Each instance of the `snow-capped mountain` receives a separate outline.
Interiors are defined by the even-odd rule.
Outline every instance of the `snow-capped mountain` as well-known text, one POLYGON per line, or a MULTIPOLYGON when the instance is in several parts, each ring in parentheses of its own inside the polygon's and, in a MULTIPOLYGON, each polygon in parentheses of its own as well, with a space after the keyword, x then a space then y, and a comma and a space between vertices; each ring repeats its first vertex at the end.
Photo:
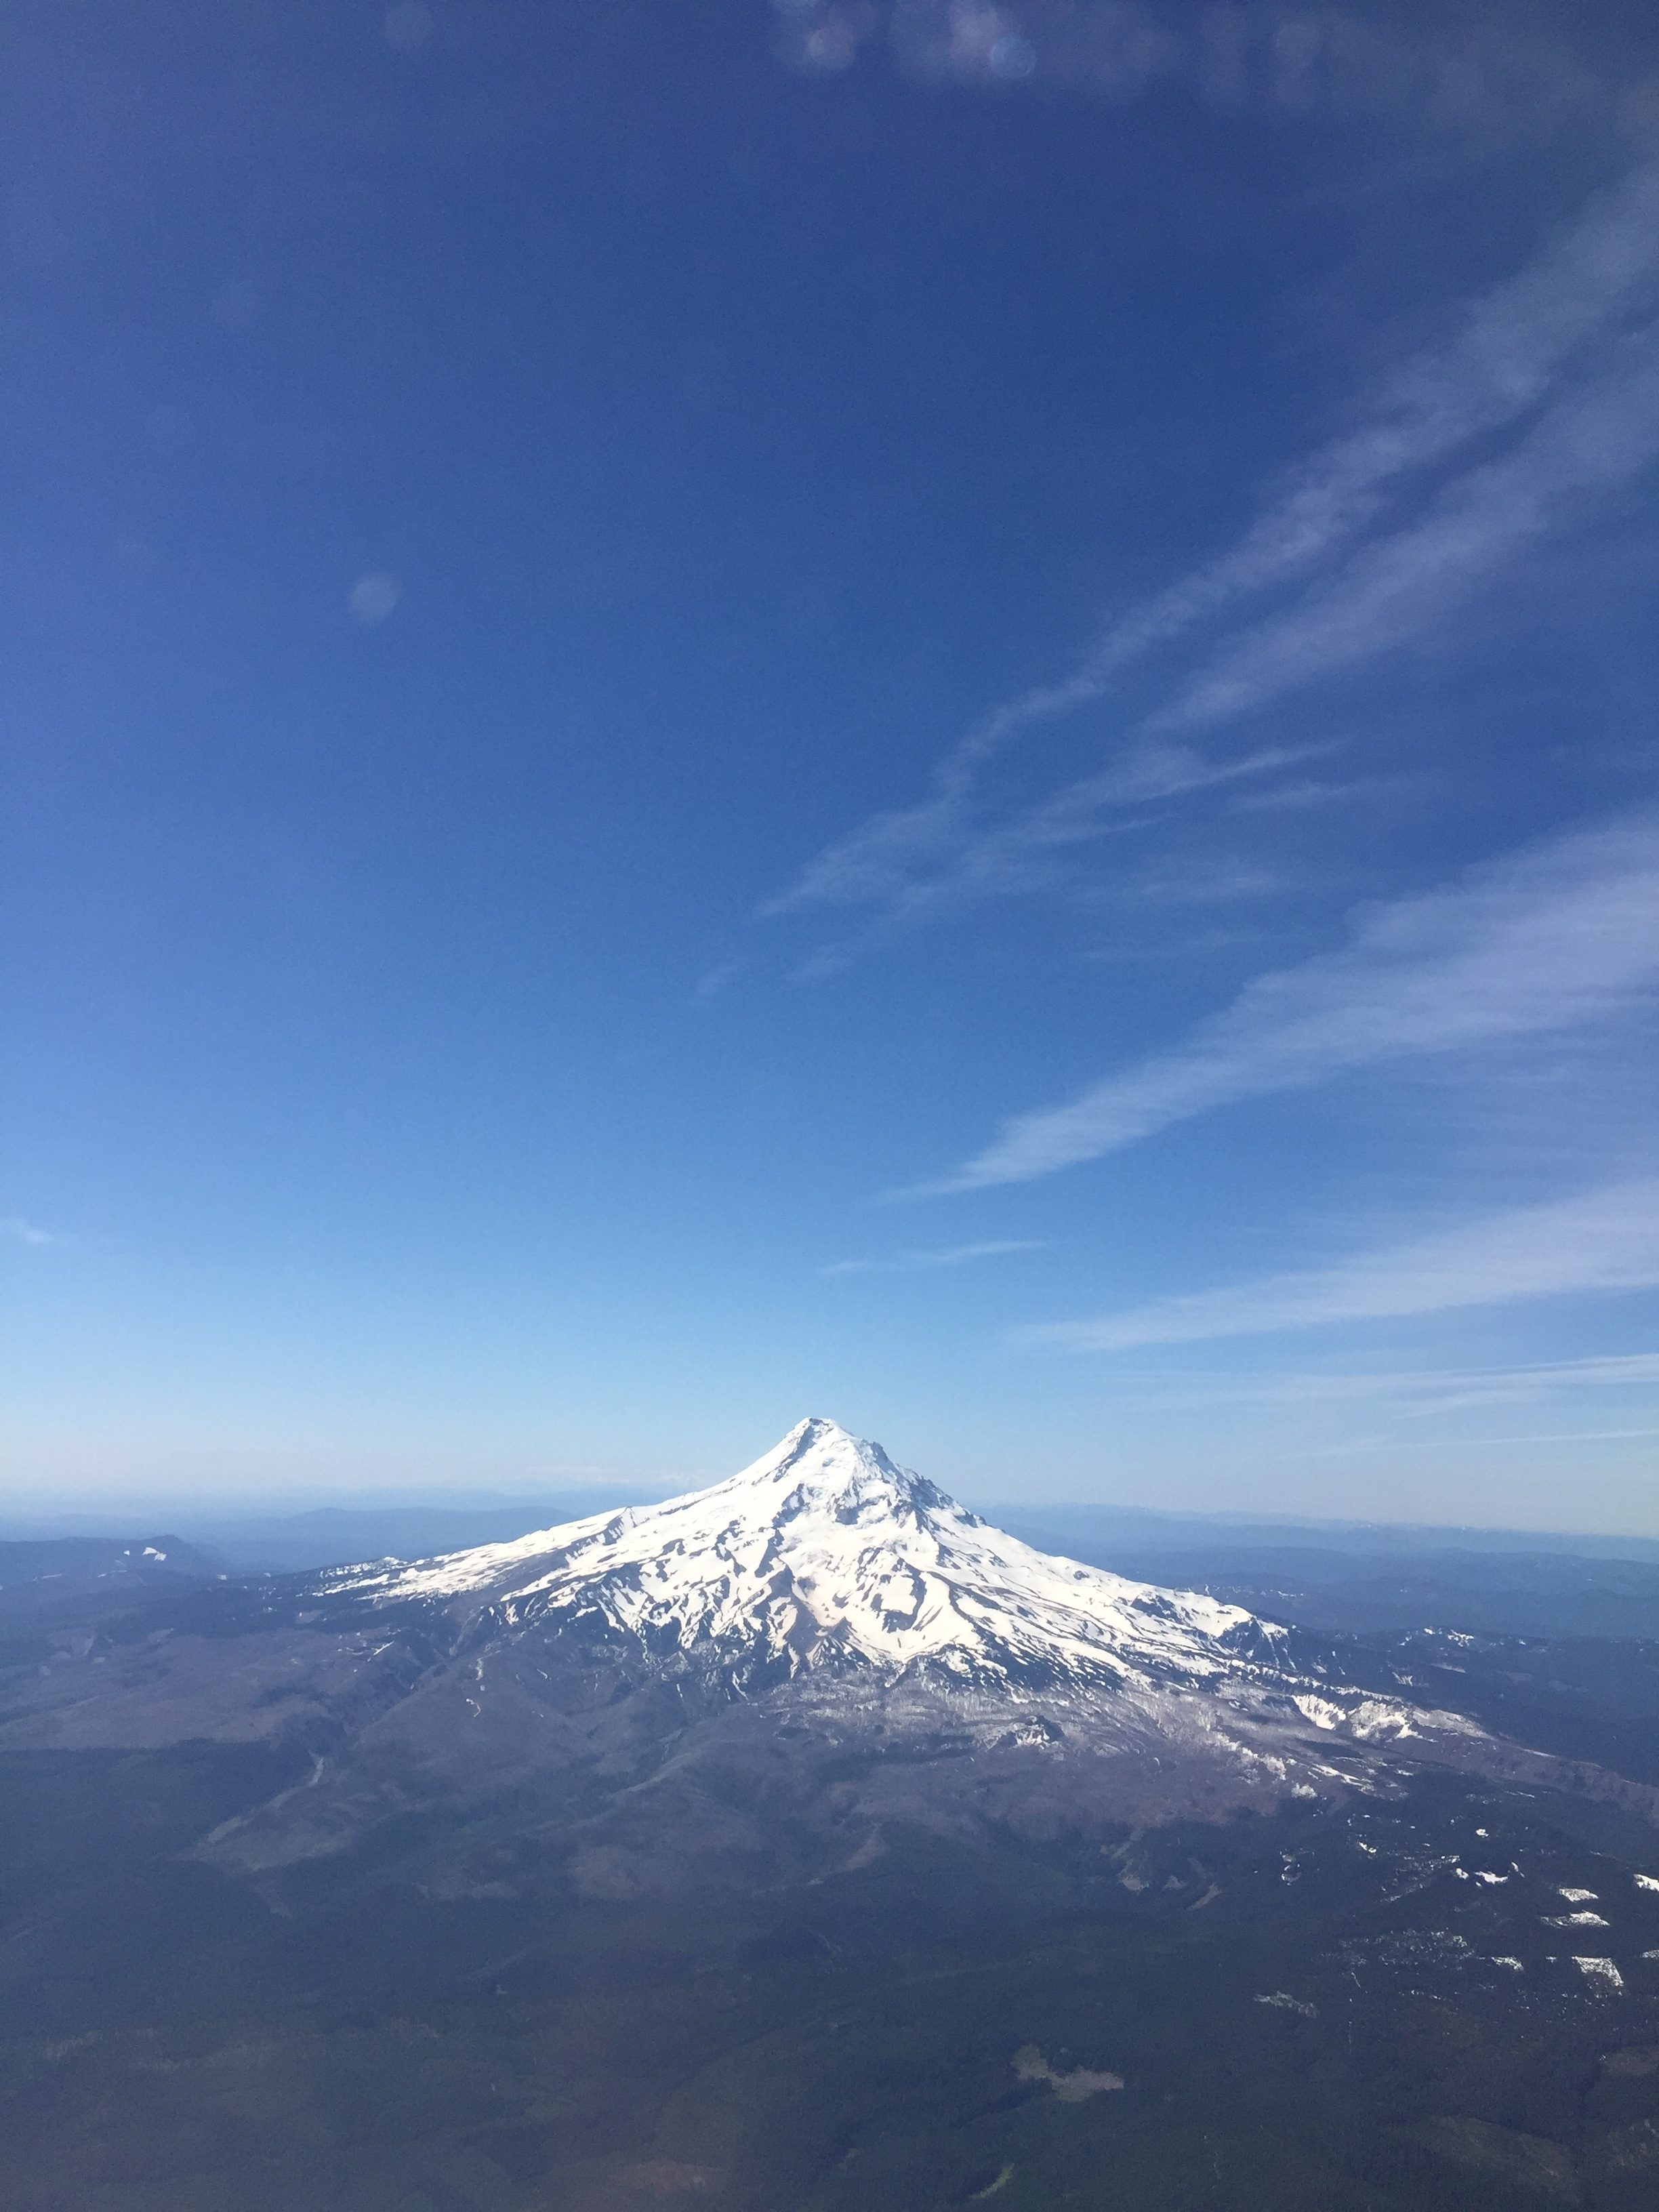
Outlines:
POLYGON ((1033 1550, 829 1420, 811 1419, 738 1476, 690 1495, 419 1563, 392 1561, 201 1593, 155 1637, 20 1677, 0 1740, 18 1748, 142 1748, 203 1741, 264 1742, 310 1753, 309 1776, 204 1839, 203 1852, 250 1872, 349 1850, 374 1831, 445 1837, 423 1880, 569 1881, 585 1894, 623 1895, 690 1881, 813 1879, 890 1832, 1080 1841, 1089 1850, 1146 1826, 1304 1800, 1397 1791, 1413 1765, 1611 1797, 1654 1819, 1659 1792, 1525 1749, 1414 1700, 1407 1676, 1352 1680, 1337 1653, 1201 1594, 1158 1589, 1033 1550))
POLYGON ((390 1601, 420 1596, 487 1608, 507 1629, 597 1620, 659 1655, 718 1651, 729 1666, 750 1660, 788 1673, 860 1664, 890 1674, 921 1667, 973 1683, 1115 1685, 1155 1679, 1206 1682, 1271 1656, 1275 1631, 1243 1610, 1199 1594, 1166 1591, 1041 1553, 988 1525, 933 1485, 829 1419, 806 1419, 762 1458, 728 1480, 655 1506, 599 1516, 415 1565, 352 1571, 331 1585, 390 1601))

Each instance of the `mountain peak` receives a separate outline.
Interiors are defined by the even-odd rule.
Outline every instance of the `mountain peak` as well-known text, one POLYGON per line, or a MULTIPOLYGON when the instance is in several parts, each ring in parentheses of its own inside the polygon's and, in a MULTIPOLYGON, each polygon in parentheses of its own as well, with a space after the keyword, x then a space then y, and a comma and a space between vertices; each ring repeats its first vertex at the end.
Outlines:
POLYGON ((963 1509, 915 1473, 896 1465, 879 1443, 854 1436, 830 1419, 810 1417, 798 1424, 775 1448, 726 1481, 700 1495, 740 1499, 746 1492, 755 1493, 760 1509, 789 1518, 803 1511, 855 1510, 860 1519, 877 1520, 885 1513, 914 1513, 918 1506, 963 1509))
POLYGON ((391 1597, 419 1595, 489 1607, 511 1630, 596 1620, 654 1653, 738 1672, 872 1667, 888 1675, 936 1668, 958 1680, 1113 1682, 1170 1674, 1202 1681, 1237 1668, 1238 1639, 1256 1629, 1249 1614, 1200 1594, 1167 1592, 1038 1552, 985 1523, 944 1492, 832 1421, 814 1417, 800 1423, 770 1451, 726 1481, 653 1506, 595 1516, 523 1539, 408 1567, 356 1573, 335 1586, 391 1597))
POLYGON ((979 1519, 936 1485, 893 1461, 880 1443, 854 1436, 831 1419, 811 1416, 796 1425, 773 1449, 730 1480, 702 1495, 750 1503, 775 1526, 805 1516, 827 1517, 842 1525, 854 1525, 873 1534, 885 1524, 978 1528, 979 1519))
POLYGON ((855 1437, 832 1419, 811 1415, 797 1423, 777 1444, 732 1480, 764 1479, 769 1473, 811 1457, 836 1457, 849 1454, 866 1455, 885 1463, 888 1458, 881 1446, 855 1437))

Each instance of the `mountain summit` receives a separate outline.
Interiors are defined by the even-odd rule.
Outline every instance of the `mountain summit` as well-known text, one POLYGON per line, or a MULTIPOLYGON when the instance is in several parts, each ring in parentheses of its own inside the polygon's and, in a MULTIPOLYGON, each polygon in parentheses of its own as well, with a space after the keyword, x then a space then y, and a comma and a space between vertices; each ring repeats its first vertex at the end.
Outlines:
POLYGON ((1363 1656, 1360 1680, 1335 1650, 1200 1593, 1162 1589, 1031 1549, 832 1422, 811 1419, 730 1480, 649 1507, 604 1514, 439 1559, 197 1588, 139 1634, 100 1640, 13 1679, 0 1746, 53 1751, 258 1742, 307 1757, 305 1778, 205 1836, 198 1853, 247 1875, 343 1853, 403 1853, 437 1891, 495 1895, 502 1881, 617 1897, 717 1884, 813 1881, 898 1831, 955 1837, 975 1850, 1071 1838, 1087 1852, 1147 1826, 1313 1800, 1397 1796, 1413 1767, 1428 1765, 1609 1797, 1654 1819, 1659 1792, 1523 1748, 1419 1701, 1410 1678, 1363 1656))
POLYGON ((485 1607, 511 1632, 578 1621, 605 1626, 659 1655, 715 1658, 739 1674, 862 1666, 893 1674, 919 1668, 974 1684, 1114 1686, 1177 1677, 1196 1683, 1239 1673, 1242 1661, 1271 1658, 1273 1632, 1241 1609, 1197 1594, 1168 1592, 1041 1553, 982 1522, 938 1487, 827 1419, 808 1419, 734 1478, 653 1507, 605 1515, 413 1566, 351 1571, 331 1585, 386 1601, 421 1596, 485 1607))

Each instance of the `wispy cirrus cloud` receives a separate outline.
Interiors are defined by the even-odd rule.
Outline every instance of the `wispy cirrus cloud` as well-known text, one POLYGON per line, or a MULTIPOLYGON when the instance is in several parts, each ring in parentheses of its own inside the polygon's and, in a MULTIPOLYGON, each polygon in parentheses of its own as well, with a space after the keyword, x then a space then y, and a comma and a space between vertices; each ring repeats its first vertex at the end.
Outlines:
POLYGON ((691 994, 694 1004, 701 1006, 708 1004, 726 992, 741 972, 744 963, 735 958, 723 961, 705 970, 694 987, 691 994))
POLYGON ((1087 1320, 1042 1325, 1018 1332, 1022 1340, 1102 1351, 1263 1334, 1583 1293, 1626 1291, 1659 1285, 1659 1176, 1621 1182, 1551 1202, 1518 1208, 1377 1250, 1356 1255, 1327 1267, 1285 1273, 1231 1287, 1161 1298, 1133 1309, 1087 1320))
MULTIPOLYGON (((1639 167, 1522 272, 1473 304, 1449 345, 1417 356, 1382 386, 1364 419, 1299 466, 1235 547, 1110 625, 1081 670, 1102 685, 1142 654, 1261 594, 1314 574, 1360 538, 1403 486, 1482 436, 1515 424, 1557 391, 1565 373, 1642 310, 1659 305, 1659 164, 1639 167)), ((1551 455, 1559 471, 1569 464, 1551 455)))
MULTIPOLYGON (((1659 1352, 1592 1356, 1564 1360, 1457 1369, 1381 1369, 1375 1371, 1289 1373, 1243 1382, 1209 1377, 1201 1388, 1205 1399, 1221 1402, 1309 1407, 1392 1400, 1401 1418, 1415 1420, 1472 1407, 1534 1402, 1583 1390, 1652 1390, 1659 1387, 1659 1352)), ((1182 1404, 1191 1403, 1191 1389, 1182 1393, 1182 1404)))
POLYGON ((1498 568, 1659 459, 1659 321, 1651 321, 1619 340, 1598 374, 1555 402, 1510 452, 1456 478, 1420 516, 1360 550, 1330 584, 1224 649, 1211 666, 1151 719, 1153 730, 1190 732, 1258 709, 1285 693, 1395 647, 1441 620, 1457 600, 1484 586, 1498 568))
MULTIPOLYGON (((927 875, 890 886, 879 921, 852 938, 822 948, 796 972, 806 975, 834 972, 878 939, 918 920, 990 898, 1015 896, 1048 884, 1061 855, 1109 835, 1130 832, 1155 823, 1160 804, 1224 784, 1264 777, 1330 751, 1327 744, 1267 747, 1232 760, 1207 759, 1188 746, 1161 742, 1147 745, 1115 766, 1075 781, 1004 823, 961 840, 955 853, 927 875)), ((783 911, 787 899, 766 909, 783 911)))
POLYGON ((1214 729, 1292 688, 1397 645, 1443 618, 1449 602, 1659 456, 1659 163, 1645 162, 1595 202, 1524 270, 1469 305, 1447 343, 1420 353, 1376 390, 1352 423, 1287 474, 1234 546, 1109 623, 1070 673, 994 708, 939 763, 921 802, 877 814, 818 853, 763 912, 866 908, 879 917, 875 929, 809 966, 832 969, 866 941, 922 915, 1050 881, 1066 848, 1102 834, 1122 807, 1199 792, 1222 780, 1285 764, 1265 750, 1234 761, 1168 745, 1171 735, 1214 729), (1106 699, 1128 669, 1218 623, 1235 629, 1203 669, 1120 738, 1116 761, 997 822, 980 820, 981 771, 1024 734, 1106 699), (1255 603, 1290 590, 1304 596, 1256 618, 1255 603), (1520 428, 1519 444, 1493 458, 1491 440, 1520 428))
POLYGON ((1659 817, 1649 814, 1615 825, 1579 832, 1477 868, 1441 890, 1359 910, 1349 942, 1337 951, 1256 977, 1226 1010, 1198 1026, 1182 1043, 1097 1083, 1066 1103, 1017 1115, 987 1148, 923 1192, 963 1192, 1033 1179, 1127 1146, 1186 1118, 1239 1101, 1303 1088, 1392 1060, 1566 1029, 1613 1016, 1659 986, 1659 817))
POLYGON ((1659 1437, 1659 1427, 1629 1428, 1523 1433, 1509 1432, 1475 1437, 1457 1437, 1442 1441, 1437 1449, 1472 1449, 1499 1446, 1509 1447, 1637 1441, 1659 1437))
POLYGON ((0 1236, 33 1249, 40 1249, 62 1241, 60 1237, 19 1217, 14 1216, 0 1218, 0 1236))
POLYGON ((822 1267, 818 1272, 828 1278, 862 1274, 921 1272, 952 1267, 981 1260, 1047 1249, 1047 1240, 985 1240, 935 1250, 912 1250, 886 1256, 842 1260, 822 1267))

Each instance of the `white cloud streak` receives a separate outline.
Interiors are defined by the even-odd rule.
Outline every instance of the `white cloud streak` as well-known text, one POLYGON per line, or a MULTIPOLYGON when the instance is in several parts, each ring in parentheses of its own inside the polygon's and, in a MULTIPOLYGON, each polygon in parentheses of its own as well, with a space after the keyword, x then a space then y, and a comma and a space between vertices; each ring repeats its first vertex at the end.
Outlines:
POLYGON ((1659 292, 1659 165, 1640 167, 1528 269, 1472 306, 1456 337, 1443 350, 1421 354, 1384 386, 1367 420, 1329 443, 1297 471, 1281 493, 1232 550, 1146 604, 1108 631, 1091 663, 1103 677, 1239 600, 1307 575, 1359 537, 1401 483, 1451 458, 1474 438, 1509 426, 1547 397, 1565 368, 1659 292))
MULTIPOLYGON (((1471 305, 1448 343, 1423 352, 1381 386, 1357 421, 1295 470, 1233 548, 1109 624, 1070 674, 994 708, 940 763, 921 804, 878 814, 823 849, 763 912, 872 906, 899 920, 939 902, 1010 889, 1010 853, 1028 873, 1043 837, 1038 807, 1003 831, 975 832, 971 816, 981 769, 1021 733, 1103 699, 1127 668, 1207 623, 1239 618, 1255 599, 1340 568, 1304 604, 1246 632, 1147 725, 1150 732, 1212 726, 1300 683, 1399 641, 1442 613, 1449 587, 1468 588, 1595 494, 1622 481, 1659 452, 1659 336, 1650 320, 1659 304, 1659 164, 1644 163, 1522 271, 1471 305), (1470 465, 1417 520, 1389 526, 1389 508, 1464 454, 1470 465), (1545 412, 1510 454, 1491 460, 1482 441, 1545 412)), ((1119 801, 1112 781, 1155 774, 1160 750, 1139 746, 1123 765, 1070 786, 1046 805, 1078 820, 1119 801)), ((1188 757, 1188 791, 1231 772, 1188 757)))
POLYGON ((1264 776, 1329 752, 1328 744, 1265 748, 1230 762, 1206 758, 1189 747, 1164 741, 1142 747, 1132 758, 1065 787, 1000 826, 958 841, 957 850, 931 874, 890 886, 881 921, 850 940, 824 947, 801 968, 801 975, 834 973, 875 941, 908 923, 983 899, 1018 896, 1046 884, 1060 854, 1103 837, 1148 827, 1162 817, 1146 811, 1167 801, 1220 785, 1264 776))
POLYGON ((1022 1340, 1100 1351, 1261 1334, 1592 1292, 1620 1291, 1659 1285, 1659 1177, 1623 1182, 1548 1203, 1516 1209, 1407 1243, 1350 1257, 1329 1267, 1282 1273, 1240 1285, 1156 1300, 1136 1309, 1080 1322, 1045 1325, 1019 1332, 1022 1340))
MULTIPOLYGON (((1201 1392, 1206 1400, 1222 1402, 1308 1406, 1392 1399, 1400 1401, 1402 1418, 1418 1419, 1474 1406, 1532 1402, 1583 1389, 1651 1389, 1659 1385, 1659 1352, 1591 1356, 1567 1360, 1455 1370, 1383 1370, 1369 1373, 1293 1373, 1247 1383, 1206 1381, 1201 1392)), ((1190 1405, 1194 1392, 1188 1389, 1178 1402, 1190 1405)))
POLYGON ((0 1218, 0 1235, 33 1249, 40 1249, 61 1241, 58 1237, 18 1217, 0 1218))
POLYGON ((921 1272, 955 1267, 983 1259, 1047 1249, 1045 1240, 994 1240, 977 1242, 932 1251, 909 1251, 884 1257, 848 1259, 824 1267, 818 1272, 828 1278, 859 1274, 921 1272))
POLYGON ((708 969, 698 980, 691 994, 694 1003, 700 1005, 708 1004, 726 992, 741 972, 744 963, 738 959, 728 959, 708 969))
POLYGON ((1065 1104, 1016 1116, 987 1149, 924 1192, 962 1192, 1032 1179, 1112 1152, 1191 1116, 1242 1100, 1304 1088, 1388 1061, 1581 1026, 1614 1015, 1659 985, 1659 818, 1650 816, 1571 836, 1476 869, 1444 889, 1360 911, 1350 942, 1338 951, 1255 978, 1227 1010, 1199 1026, 1183 1044, 1099 1082, 1065 1104))
POLYGON ((1152 719, 1153 729, 1190 732, 1258 709, 1279 696, 1399 645, 1443 617, 1457 599, 1475 591, 1526 545, 1540 540, 1659 458, 1659 321, 1620 339, 1603 369, 1583 388, 1556 402, 1511 452, 1455 479, 1419 520, 1361 550, 1333 583, 1225 650, 1209 671, 1152 719))
POLYGON ((1650 1428, 1563 1431, 1523 1434, 1506 1433, 1472 1438, 1443 1439, 1437 1448, 1470 1449, 1644 1440, 1659 1437, 1659 1429, 1650 1428))

